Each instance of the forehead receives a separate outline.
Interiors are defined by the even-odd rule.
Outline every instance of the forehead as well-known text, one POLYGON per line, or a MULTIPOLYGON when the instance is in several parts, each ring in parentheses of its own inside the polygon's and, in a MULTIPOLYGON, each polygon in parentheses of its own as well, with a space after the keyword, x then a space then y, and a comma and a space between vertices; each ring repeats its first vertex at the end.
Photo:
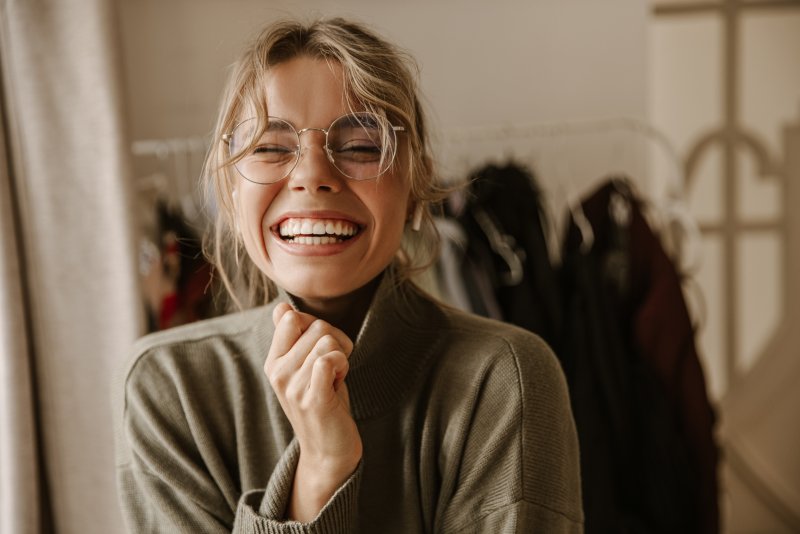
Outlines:
POLYGON ((265 92, 268 115, 285 119, 300 128, 316 127, 323 128, 328 126, 333 120, 349 111, 342 69, 338 63, 304 56, 300 56, 271 68, 266 77, 265 92))

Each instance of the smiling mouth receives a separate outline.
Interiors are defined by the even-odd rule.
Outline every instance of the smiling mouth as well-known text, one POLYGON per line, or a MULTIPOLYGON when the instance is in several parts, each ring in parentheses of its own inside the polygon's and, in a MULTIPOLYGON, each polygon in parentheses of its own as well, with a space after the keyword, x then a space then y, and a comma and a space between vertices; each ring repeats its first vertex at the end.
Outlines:
POLYGON ((351 239, 361 231, 361 227, 357 224, 349 221, 338 219, 322 219, 290 218, 281 222, 275 230, 283 242, 306 245, 322 245, 342 243, 351 239))

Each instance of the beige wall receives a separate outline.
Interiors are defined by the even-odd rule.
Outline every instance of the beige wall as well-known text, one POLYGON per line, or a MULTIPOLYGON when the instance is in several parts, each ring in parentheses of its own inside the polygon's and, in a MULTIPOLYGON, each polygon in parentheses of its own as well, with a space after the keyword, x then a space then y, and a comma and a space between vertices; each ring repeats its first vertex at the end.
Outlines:
POLYGON ((795 190, 800 176, 795 155, 800 147, 785 148, 784 127, 800 123, 800 8, 794 9, 752 9, 741 15, 735 46, 739 48, 734 66, 739 71, 733 83, 725 84, 725 27, 718 13, 654 17, 651 25, 649 69, 651 121, 669 136, 685 159, 703 136, 724 123, 723 95, 727 91, 739 92, 734 110, 742 127, 763 145, 770 164, 761 173, 754 151, 739 148, 731 173, 725 170, 723 148, 716 146, 703 153, 688 191, 692 213, 705 230, 703 240, 703 260, 694 276, 700 286, 704 306, 695 306, 696 315, 704 320, 699 339, 712 394, 720 402, 721 437, 727 461, 722 472, 727 532, 796 532, 800 527, 800 453, 800 426, 797 415, 800 404, 796 384, 800 377, 796 330, 798 294, 791 279, 799 268, 795 260, 800 232, 793 214, 798 200, 795 190), (733 241, 732 261, 726 258, 724 236, 713 227, 738 228, 733 241), (736 197, 732 203, 731 218, 726 216, 725 197, 734 187, 736 197), (725 278, 731 263, 734 267, 732 282, 726 287, 725 278))
POLYGON ((201 0, 140 0, 120 3, 132 138, 137 139, 205 134, 210 130, 226 69, 243 43, 267 21, 288 16, 348 15, 371 24, 389 38, 410 50, 420 63, 423 89, 442 128, 514 122, 538 122, 615 115, 643 117, 646 113, 645 10, 639 1, 627 0, 599 3, 585 0, 522 2, 501 0, 488 4, 475 0, 380 2, 361 0, 337 1, 306 0, 298 10, 296 2, 248 0, 218 1, 201 0))

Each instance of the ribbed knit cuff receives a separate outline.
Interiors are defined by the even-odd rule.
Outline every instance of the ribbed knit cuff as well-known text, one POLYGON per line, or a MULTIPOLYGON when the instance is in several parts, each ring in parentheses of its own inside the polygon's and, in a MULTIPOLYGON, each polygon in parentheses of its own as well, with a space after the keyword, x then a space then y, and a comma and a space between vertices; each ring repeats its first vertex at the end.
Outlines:
POLYGON ((355 532, 358 497, 362 468, 360 463, 356 470, 335 493, 312 522, 306 523, 284 520, 285 514, 292 488, 300 451, 298 442, 293 439, 276 466, 265 490, 253 490, 244 494, 239 501, 233 532, 239 534, 279 534, 283 533, 312 534, 337 534, 355 532))
POLYGON ((293 439, 289 444, 276 465, 263 496, 256 508, 260 516, 280 520, 284 519, 291 494, 300 454, 300 449, 298 439, 293 439))

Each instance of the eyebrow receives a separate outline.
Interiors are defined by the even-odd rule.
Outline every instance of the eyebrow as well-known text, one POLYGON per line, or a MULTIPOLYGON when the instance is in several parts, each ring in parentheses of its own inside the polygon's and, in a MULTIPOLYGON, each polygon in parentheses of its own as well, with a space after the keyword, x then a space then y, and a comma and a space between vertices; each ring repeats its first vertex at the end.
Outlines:
MULTIPOLYGON (((288 122, 283 119, 278 120, 269 120, 268 125, 266 131, 284 131, 295 130, 288 122)), ((276 117, 271 119, 277 119, 276 117)))
POLYGON ((346 115, 342 121, 345 126, 354 127, 359 127, 378 128, 379 124, 374 118, 369 116, 353 115, 346 115))

